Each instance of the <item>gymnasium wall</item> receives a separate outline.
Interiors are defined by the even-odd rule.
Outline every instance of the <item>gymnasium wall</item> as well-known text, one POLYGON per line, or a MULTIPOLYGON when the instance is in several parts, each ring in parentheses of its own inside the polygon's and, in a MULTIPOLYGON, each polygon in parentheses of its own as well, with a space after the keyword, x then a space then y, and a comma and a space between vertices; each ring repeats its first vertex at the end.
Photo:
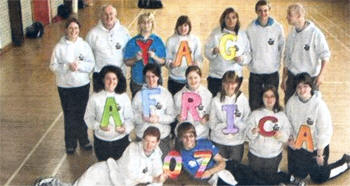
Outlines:
MULTIPOLYGON (((8 0, 0 0, 0 49, 1 49, 8 45, 12 42, 11 36, 11 32, 9 16, 8 5, 8 0)), ((33 22, 32 18, 32 14, 31 1, 25 0, 21 0, 22 18, 23 29, 32 24, 33 22)), ((50 5, 51 19, 57 14, 57 7, 62 4, 63 4, 63 0, 48 0, 50 1, 50 5)))

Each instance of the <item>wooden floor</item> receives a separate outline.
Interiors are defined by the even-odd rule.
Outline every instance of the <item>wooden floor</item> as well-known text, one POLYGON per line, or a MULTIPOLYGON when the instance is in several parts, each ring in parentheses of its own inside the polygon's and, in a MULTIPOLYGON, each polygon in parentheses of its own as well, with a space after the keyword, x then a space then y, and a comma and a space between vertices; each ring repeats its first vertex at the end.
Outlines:
MULTIPOLYGON (((48 68, 51 53, 54 46, 63 34, 63 22, 46 26, 43 38, 34 40, 26 39, 23 47, 15 47, 0 56, 0 185, 30 185, 38 176, 53 175, 70 182, 74 180, 88 167, 96 161, 94 154, 78 150, 74 156, 66 156, 64 147, 63 130, 63 118, 54 75, 48 68)), ((326 101, 331 112, 334 128, 334 134, 330 145, 331 149, 330 162, 338 159, 345 153, 350 153, 350 35, 350 1, 344 0, 340 1, 320 0, 283 1, 271 0, 272 6, 272 16, 282 23, 287 34, 290 28, 285 19, 287 6, 293 2, 300 2, 307 8, 308 16, 325 34, 332 52, 332 56, 325 75, 325 81, 321 88, 324 100, 326 101)), ((183 14, 189 15, 193 25, 193 33, 200 37, 203 47, 212 29, 218 25, 219 16, 226 7, 232 6, 240 13, 240 19, 243 29, 256 16, 254 10, 255 0, 163 0, 164 8, 159 10, 144 10, 136 8, 136 0, 111 0, 110 2, 118 8, 118 16, 122 24, 128 27, 132 35, 136 34, 136 19, 139 14, 148 11, 155 13, 157 22, 155 31, 164 41, 172 34, 177 17, 183 14)), ((100 5, 109 2, 100 0, 93 5, 78 12, 82 25, 81 36, 85 37, 88 30, 95 25, 98 19, 98 12, 100 5)), ((329 181, 324 185, 350 185, 350 171, 334 180, 329 181)), ((248 96, 247 87, 248 71, 244 69, 244 75, 243 92, 248 96)), ((204 74, 208 75, 208 63, 206 60, 203 68, 204 74)), ((285 154, 280 169, 286 170, 285 154)), ((180 182, 168 182, 169 186, 180 182)), ((206 84, 205 76, 202 83, 206 84)), ((164 70, 164 76, 168 72, 164 70)))

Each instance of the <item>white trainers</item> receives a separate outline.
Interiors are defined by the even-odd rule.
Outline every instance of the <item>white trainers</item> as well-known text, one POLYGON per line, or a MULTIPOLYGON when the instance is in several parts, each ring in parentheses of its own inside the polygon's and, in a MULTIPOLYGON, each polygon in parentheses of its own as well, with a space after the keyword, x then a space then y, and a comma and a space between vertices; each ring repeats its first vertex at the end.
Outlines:
POLYGON ((292 174, 290 178, 290 182, 292 185, 301 186, 306 186, 306 184, 303 180, 303 179, 296 177, 295 178, 292 174))
POLYGON ((34 186, 54 186, 55 183, 57 183, 57 179, 53 177, 40 177, 42 178, 38 178, 34 183, 34 186))

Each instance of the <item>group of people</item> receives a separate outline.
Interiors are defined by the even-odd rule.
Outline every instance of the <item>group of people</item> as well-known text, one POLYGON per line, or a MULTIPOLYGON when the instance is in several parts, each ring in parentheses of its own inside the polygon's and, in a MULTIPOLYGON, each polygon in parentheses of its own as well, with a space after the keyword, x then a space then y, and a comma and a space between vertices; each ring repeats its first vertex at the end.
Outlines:
MULTIPOLYGON (((271 6, 267 0, 258 0, 255 7, 257 18, 251 22, 244 32, 240 27, 239 14, 234 8, 227 8, 220 17, 219 26, 212 31, 204 48, 204 53, 209 62, 208 88, 201 84, 202 75, 201 66, 203 61, 200 39, 191 33, 192 27, 188 16, 180 16, 176 22, 174 34, 167 39, 166 46, 160 37, 153 33, 155 23, 154 16, 150 13, 141 14, 138 19, 138 35, 130 37, 127 29, 118 22, 116 9, 111 5, 103 6, 98 24, 88 32, 85 42, 79 35, 81 23, 75 18, 68 19, 64 35, 54 49, 51 59, 50 68, 56 75, 56 81, 64 115, 66 154, 74 154, 78 143, 83 150, 90 150, 94 147, 95 154, 99 162, 92 165, 73 185, 135 185, 139 183, 161 184, 169 177, 162 169, 162 161, 171 149, 172 137, 175 137, 175 147, 181 154, 183 167, 188 174, 211 184, 265 184, 300 183, 309 173, 313 181, 320 183, 337 176, 348 170, 350 166, 350 156, 345 154, 340 160, 328 165, 329 145, 332 134, 332 123, 330 113, 318 90, 319 86, 322 82, 325 69, 330 57, 330 53, 324 34, 310 21, 305 19, 305 10, 301 4, 289 5, 287 12, 288 23, 294 27, 285 42, 282 26, 270 16, 271 6), (280 106, 278 90, 282 51, 284 51, 284 63, 281 87, 285 93, 285 110, 280 106), (242 68, 246 65, 249 69, 249 98, 240 90, 243 78, 242 68), (284 145, 288 146, 288 173, 279 172, 284 145), (168 87, 163 87, 161 68, 164 64, 169 70, 168 87), (131 67, 131 78, 129 86, 132 94, 131 100, 126 93, 127 83, 126 77, 127 67, 131 67), (248 165, 241 164, 244 152, 245 141, 249 142, 248 165), (94 146, 88 140, 87 129, 94 130, 94 146), (90 73, 93 80, 93 93, 89 97, 90 81, 90 73), (135 142, 131 142, 129 134, 134 130, 136 135, 135 142), (196 177, 199 169, 203 169, 203 160, 207 165, 201 175, 196 177), (208 156, 200 156, 197 152, 210 152, 208 156)), ((37 184, 49 183, 60 185, 65 185, 55 178, 40 179, 37 184)))

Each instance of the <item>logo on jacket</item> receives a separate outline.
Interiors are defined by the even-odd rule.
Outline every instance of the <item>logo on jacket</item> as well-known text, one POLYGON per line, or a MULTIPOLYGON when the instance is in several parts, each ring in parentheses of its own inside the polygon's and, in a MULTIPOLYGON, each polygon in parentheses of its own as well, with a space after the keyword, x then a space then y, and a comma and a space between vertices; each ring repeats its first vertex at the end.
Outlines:
POLYGON ((241 113, 238 108, 237 106, 237 109, 235 111, 235 116, 237 117, 241 117, 241 113))
POLYGON ((305 44, 304 46, 304 50, 309 51, 310 47, 308 44, 305 44))
POLYGON ((148 172, 148 167, 147 167, 142 170, 142 171, 144 174, 148 172))
POLYGON ((115 47, 117 50, 121 49, 121 46, 118 41, 115 46, 115 47))
POLYGON ((307 118, 306 124, 307 123, 309 125, 313 125, 314 121, 310 118, 307 118))
POLYGON ((274 40, 271 38, 269 38, 268 43, 269 45, 273 45, 274 44, 274 40))
POLYGON ((156 109, 161 110, 162 108, 162 106, 159 102, 155 105, 156 109))
POLYGON ((83 61, 84 59, 84 58, 83 54, 80 54, 78 58, 79 58, 80 61, 83 61))
POLYGON ((198 107, 198 108, 201 112, 204 108, 204 107, 201 103, 198 107))

